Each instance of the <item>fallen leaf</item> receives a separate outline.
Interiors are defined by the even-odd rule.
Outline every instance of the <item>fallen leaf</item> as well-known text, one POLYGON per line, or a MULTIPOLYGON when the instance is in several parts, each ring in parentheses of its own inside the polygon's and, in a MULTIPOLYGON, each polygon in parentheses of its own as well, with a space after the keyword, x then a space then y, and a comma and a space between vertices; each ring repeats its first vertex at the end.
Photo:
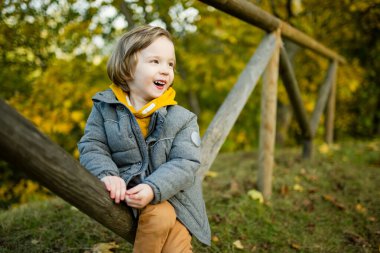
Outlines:
POLYGON ((260 204, 261 203, 264 203, 264 199, 262 193, 253 189, 249 191, 248 192, 247 194, 254 200, 258 200, 260 204))
POLYGON ((366 213, 367 209, 362 205, 361 204, 357 204, 355 207, 356 211, 359 213, 366 213))
POLYGON ((376 221, 376 217, 372 216, 368 217, 368 220, 372 222, 375 222, 376 221))
POLYGON ((212 235, 212 241, 215 242, 219 242, 219 238, 218 237, 214 235, 213 237, 212 235))
POLYGON ((299 184, 295 184, 293 187, 293 190, 300 192, 303 192, 304 188, 299 184))
POLYGON ((323 199, 331 203, 338 208, 342 210, 345 210, 345 206, 337 201, 333 196, 326 194, 327 195, 323 195, 323 199))
POLYGON ((111 250, 116 249, 120 247, 114 242, 110 242, 108 243, 100 243, 93 245, 92 249, 91 247, 91 252, 94 253, 113 253, 113 251, 111 250))
POLYGON ((218 176, 218 173, 214 171, 209 170, 209 172, 208 170, 205 174, 205 177, 209 177, 214 178, 218 176))
POLYGON ((233 244, 235 248, 240 249, 244 249, 244 247, 241 242, 242 241, 238 240, 233 243, 233 244))
POLYGON ((291 243, 290 245, 293 249, 300 250, 301 249, 301 245, 300 245, 296 243, 291 243))

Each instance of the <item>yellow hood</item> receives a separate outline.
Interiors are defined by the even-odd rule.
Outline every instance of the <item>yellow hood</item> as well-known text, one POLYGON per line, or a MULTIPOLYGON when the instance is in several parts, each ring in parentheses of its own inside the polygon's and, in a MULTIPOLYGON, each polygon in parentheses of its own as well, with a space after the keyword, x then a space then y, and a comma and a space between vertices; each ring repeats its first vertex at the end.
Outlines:
POLYGON ((174 99, 176 94, 175 90, 171 87, 166 91, 159 97, 151 101, 141 108, 137 112, 130 102, 128 94, 119 87, 112 83, 110 87, 111 88, 117 99, 127 107, 133 114, 135 116, 143 134, 145 138, 146 137, 150 120, 151 115, 160 108, 169 105, 175 105, 178 103, 174 99))

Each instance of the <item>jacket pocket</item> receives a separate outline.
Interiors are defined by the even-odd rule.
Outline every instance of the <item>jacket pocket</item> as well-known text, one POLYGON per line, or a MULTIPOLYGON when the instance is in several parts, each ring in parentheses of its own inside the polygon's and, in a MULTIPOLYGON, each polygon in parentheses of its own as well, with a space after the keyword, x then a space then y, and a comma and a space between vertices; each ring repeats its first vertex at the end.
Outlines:
POLYGON ((122 121, 120 122, 112 120, 105 120, 104 123, 105 131, 107 138, 108 145, 112 153, 113 152, 121 152, 136 148, 137 144, 130 128, 127 124, 127 123, 122 121))

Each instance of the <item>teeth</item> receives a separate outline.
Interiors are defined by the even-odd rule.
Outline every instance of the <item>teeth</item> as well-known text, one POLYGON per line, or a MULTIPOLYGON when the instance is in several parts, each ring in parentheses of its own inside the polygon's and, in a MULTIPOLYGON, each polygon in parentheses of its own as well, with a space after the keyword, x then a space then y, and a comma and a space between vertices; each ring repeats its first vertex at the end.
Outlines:
POLYGON ((154 84, 159 85, 165 85, 165 82, 163 81, 154 81, 154 84))

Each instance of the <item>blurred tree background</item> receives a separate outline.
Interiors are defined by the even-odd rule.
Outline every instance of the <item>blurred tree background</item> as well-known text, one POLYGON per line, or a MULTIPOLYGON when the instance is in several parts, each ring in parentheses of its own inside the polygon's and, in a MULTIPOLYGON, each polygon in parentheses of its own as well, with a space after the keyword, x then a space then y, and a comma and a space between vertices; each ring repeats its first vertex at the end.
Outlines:
MULTIPOLYGON (((265 33, 261 30, 197 1, 175 0, 171 1, 155 0, 100 0, 94 1, 78 0, 28 0, 18 1, 6 0, 0 2, 0 96, 36 125, 43 132, 77 158, 76 144, 83 132, 86 120, 92 105, 91 97, 96 92, 107 88, 110 83, 106 74, 106 63, 114 45, 121 34, 135 26, 148 23, 164 27, 172 33, 175 41, 178 66, 174 85, 179 103, 198 114, 202 134, 206 129, 216 111, 234 84, 265 33)), ((280 18, 346 57, 348 64, 339 66, 337 82, 337 105, 335 131, 337 140, 348 138, 368 139, 380 135, 380 28, 380 0, 366 1, 339 0, 335 1, 300 0, 250 0, 258 6, 280 18)), ((289 50, 307 111, 312 113, 319 87, 323 81, 328 65, 328 60, 284 40, 285 47, 289 50)), ((25 178, 20 170, 0 161, 0 208, 7 208, 14 204, 47 197, 49 192, 41 188, 37 183, 25 178)), ((258 86, 239 118, 221 151, 248 150, 257 147, 259 126, 260 86, 258 86)), ((278 109, 278 145, 297 145, 300 131, 292 117, 292 111, 284 88, 280 83, 278 109)), ((322 141, 323 129, 319 128, 317 135, 322 141)))

